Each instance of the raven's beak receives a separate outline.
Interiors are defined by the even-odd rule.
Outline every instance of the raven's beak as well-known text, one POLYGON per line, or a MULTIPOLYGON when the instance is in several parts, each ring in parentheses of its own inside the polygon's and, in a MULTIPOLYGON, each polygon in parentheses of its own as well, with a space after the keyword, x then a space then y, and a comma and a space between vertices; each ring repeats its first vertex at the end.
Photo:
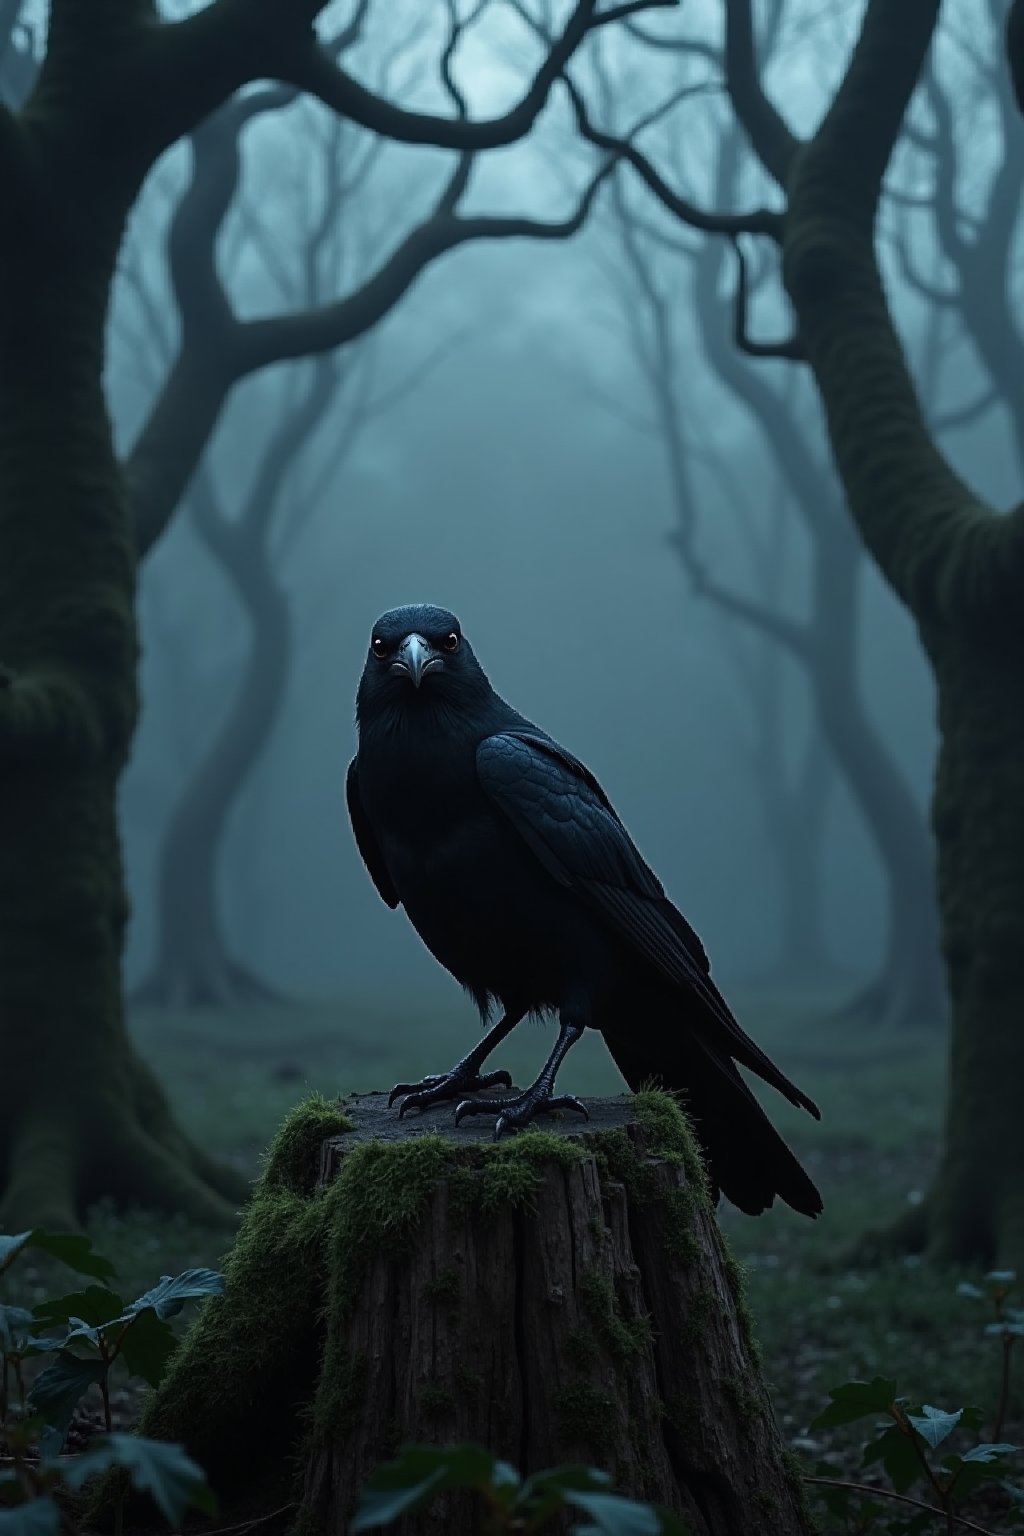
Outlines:
POLYGON ((412 633, 402 641, 390 670, 407 676, 417 689, 427 671, 443 668, 443 658, 419 633, 412 633))

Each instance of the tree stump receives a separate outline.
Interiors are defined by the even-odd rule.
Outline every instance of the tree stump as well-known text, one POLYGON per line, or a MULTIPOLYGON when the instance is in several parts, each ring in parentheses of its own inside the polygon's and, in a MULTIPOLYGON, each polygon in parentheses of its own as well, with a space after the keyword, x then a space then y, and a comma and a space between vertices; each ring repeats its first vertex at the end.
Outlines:
MULTIPOLYGON (((379 1093, 351 1098, 338 1107, 319 1100, 295 1112, 279 1136, 227 1267, 227 1292, 207 1305, 147 1416, 144 1431, 183 1438, 223 1496, 247 1486, 254 1465, 270 1466, 261 1447, 261 1406, 269 1396, 293 1409, 292 1437, 274 1463, 302 1467, 300 1529, 344 1536, 361 1485, 403 1443, 479 1442, 527 1474, 566 1462, 591 1464, 611 1472, 616 1489, 666 1506, 683 1517, 694 1536, 808 1536, 814 1530, 763 1383, 737 1266, 720 1235, 690 1131, 675 1102, 659 1092, 588 1102, 590 1122, 567 1116, 493 1144, 488 1120, 453 1125, 450 1105, 401 1121, 379 1093), (323 1136, 333 1114, 339 1134, 323 1136)), ((394 1529, 404 1536, 467 1536, 480 1530, 481 1510, 469 1495, 453 1494, 394 1529)))

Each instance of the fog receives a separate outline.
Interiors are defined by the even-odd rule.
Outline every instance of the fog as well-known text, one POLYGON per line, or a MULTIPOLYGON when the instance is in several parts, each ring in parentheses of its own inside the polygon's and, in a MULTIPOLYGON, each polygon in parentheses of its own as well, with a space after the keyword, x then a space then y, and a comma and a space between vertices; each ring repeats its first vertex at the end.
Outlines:
MULTIPOLYGON (((276 516, 273 567, 293 615, 294 655, 286 696, 269 740, 233 805, 217 864, 218 898, 230 950, 281 992, 307 998, 459 998, 404 919, 381 904, 357 855, 344 810, 344 772, 355 747, 353 702, 373 619, 392 605, 430 600, 455 610, 497 690, 586 761, 600 779, 643 852, 704 939, 719 977, 745 985, 778 973, 782 875, 752 745, 751 686, 771 686, 785 766, 795 776, 817 721, 805 677, 789 657, 696 591, 672 541, 680 526, 667 459, 622 311, 623 263, 606 187, 582 232, 569 240, 488 239, 440 256, 376 329, 344 351, 342 365, 354 382, 370 367, 382 407, 357 430, 344 460, 332 468, 332 448, 347 432, 352 393, 342 389, 310 444, 289 467, 276 516)), ((200 539, 186 503, 141 571, 144 713, 122 795, 132 911, 127 961, 129 985, 147 973, 157 948, 157 860, 173 809, 230 708, 250 642, 250 624, 200 539)), ((783 613, 800 621, 810 610, 810 554, 805 531, 751 418, 712 375, 693 319, 692 276, 686 259, 656 249, 658 279, 677 301, 685 432, 696 491, 700 558, 724 588, 763 597, 766 546, 778 556, 774 582, 783 613)), ((220 238, 219 257, 237 313, 246 317, 295 308, 273 263, 298 283, 302 252, 296 231, 323 188, 315 146, 326 117, 307 107, 265 116, 247 133, 243 197, 220 238)), ((158 169, 136 213, 111 322, 110 388, 119 443, 132 443, 177 343, 178 323, 163 252, 169 213, 188 178, 188 152, 177 148, 158 169), (159 345, 140 317, 139 284, 165 330, 159 345)), ((935 750, 934 696, 911 622, 865 561, 859 596, 858 671, 871 719, 925 811, 935 750)), ((882 956, 888 918, 883 873, 862 816, 830 763, 822 845, 824 931, 837 985, 871 974, 882 956)), ((390 145, 345 209, 328 298, 356 287, 432 204, 453 157, 390 145)), ((481 157, 468 202, 472 210, 564 217, 598 159, 575 141, 564 101, 523 146, 481 157)), ((312 365, 303 361, 264 371, 235 389, 206 460, 229 515, 242 505, 261 446, 312 365)), ((861 7, 850 3, 793 31, 772 77, 805 128, 816 120, 861 7)), ((506 19, 484 27, 459 58, 474 114, 497 113, 520 93, 530 40, 506 19)), ((988 412, 944 441, 957 466, 981 492, 1005 503, 1016 478, 1010 437, 1000 412, 988 412)), ((720 105, 688 104, 675 140, 690 194, 712 201, 705 157, 720 105)), ((925 360, 934 310, 911 291, 888 244, 883 252, 896 317, 915 367, 925 360)), ((951 317, 935 399, 953 405, 983 390, 983 374, 951 317)), ((396 68, 403 103, 443 110, 432 32, 396 68)), ((747 361, 778 390, 796 389, 800 422, 828 465, 812 391, 790 363, 747 361)), ((777 335, 787 324, 777 276, 769 271, 754 310, 758 332, 777 335)), ((396 7, 369 29, 367 78, 405 24, 396 7)), ((926 222, 917 220, 906 239, 917 265, 943 276, 926 222)), ((692 30, 713 40, 714 7, 686 7, 692 30)), ((662 230, 673 224, 632 187, 631 205, 662 230)), ((972 20, 972 5, 950 6, 950 31, 972 20)), ((369 136, 356 131, 348 153, 364 152, 369 136)))

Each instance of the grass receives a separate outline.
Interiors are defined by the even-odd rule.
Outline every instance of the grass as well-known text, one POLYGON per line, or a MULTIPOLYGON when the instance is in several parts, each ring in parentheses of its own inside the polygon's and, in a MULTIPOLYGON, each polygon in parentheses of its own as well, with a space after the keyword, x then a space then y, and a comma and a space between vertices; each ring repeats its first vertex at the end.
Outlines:
MULTIPOLYGON (((852 1436, 822 1435, 809 1429, 832 1387, 854 1376, 889 1375, 909 1397, 952 1409, 974 1401, 990 1412, 998 1393, 998 1346, 981 1335, 985 1316, 955 1292, 959 1278, 979 1278, 904 1261, 858 1271, 842 1261, 844 1251, 859 1232, 895 1217, 926 1188, 938 1149, 944 1081, 944 1040, 931 1034, 883 1036, 865 1029, 833 1026, 805 1005, 734 995, 736 1009, 756 1037, 823 1109, 820 1125, 769 1092, 764 1096, 776 1123, 795 1147, 824 1194, 826 1213, 814 1224, 782 1208, 753 1221, 723 1205, 719 1218, 747 1272, 749 1297, 780 1424, 786 1437, 809 1463, 831 1455, 850 1473, 852 1436)), ((287 1110, 314 1089, 329 1095, 380 1088, 449 1066, 474 1040, 475 1020, 456 996, 450 1014, 431 1014, 413 1004, 401 1019, 367 1003, 229 1013, 143 1013, 132 1022, 137 1041, 162 1078, 188 1131, 208 1148, 255 1175, 261 1153, 287 1110)), ((232 1237, 139 1213, 119 1214, 102 1206, 93 1212, 90 1225, 96 1244, 116 1261, 124 1294, 137 1294, 165 1271, 219 1261, 232 1237)), ((581 1094, 618 1093, 623 1085, 599 1038, 581 1041, 561 1075, 562 1087, 581 1094)), ((520 1083, 531 1081, 551 1042, 551 1031, 524 1024, 495 1056, 520 1083)), ((1019 1387, 1011 1404, 1010 1440, 1024 1412, 1019 1387)))

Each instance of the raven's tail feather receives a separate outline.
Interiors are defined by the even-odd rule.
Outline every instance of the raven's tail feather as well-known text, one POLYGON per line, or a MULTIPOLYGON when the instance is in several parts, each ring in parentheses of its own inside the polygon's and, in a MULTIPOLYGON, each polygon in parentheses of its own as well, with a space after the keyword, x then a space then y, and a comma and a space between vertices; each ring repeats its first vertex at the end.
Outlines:
POLYGON ((669 1091, 679 1092, 700 1142, 716 1198, 719 1191, 743 1212, 756 1216, 770 1207, 777 1196, 796 1211, 814 1218, 823 1208, 819 1192, 781 1136, 777 1132, 731 1059, 719 1054, 694 1031, 672 1030, 661 1035, 648 1056, 636 1040, 605 1036, 609 1051, 633 1092, 657 1077, 669 1091))

